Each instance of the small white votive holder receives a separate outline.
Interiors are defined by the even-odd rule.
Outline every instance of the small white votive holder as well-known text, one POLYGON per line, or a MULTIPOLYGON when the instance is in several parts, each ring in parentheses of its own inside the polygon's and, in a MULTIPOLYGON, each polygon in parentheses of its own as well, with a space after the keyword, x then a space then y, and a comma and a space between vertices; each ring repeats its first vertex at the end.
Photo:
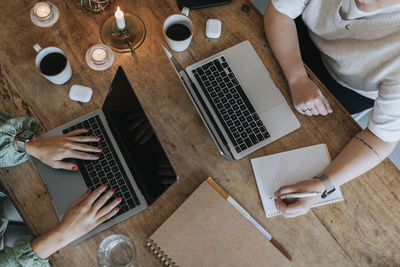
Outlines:
POLYGON ((90 47, 86 53, 86 61, 89 67, 93 69, 98 71, 108 69, 112 64, 114 60, 114 55, 112 49, 106 45, 102 44, 97 44, 91 47, 90 47))
POLYGON ((31 19, 33 23, 37 26, 42 27, 50 27, 54 25, 58 20, 59 16, 59 11, 57 7, 53 4, 49 2, 39 2, 33 6, 30 13, 31 19))

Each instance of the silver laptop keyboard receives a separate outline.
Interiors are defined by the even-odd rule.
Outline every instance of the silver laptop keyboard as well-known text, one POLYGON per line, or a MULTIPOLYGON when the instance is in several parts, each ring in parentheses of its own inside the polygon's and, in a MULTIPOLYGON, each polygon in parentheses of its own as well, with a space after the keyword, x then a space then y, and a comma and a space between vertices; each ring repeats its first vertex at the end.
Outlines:
POLYGON ((140 203, 124 171, 101 121, 98 115, 92 117, 62 131, 65 134, 74 130, 84 128, 90 129, 88 133, 82 135, 87 136, 95 136, 100 137, 100 142, 87 143, 90 145, 102 148, 102 152, 97 154, 100 158, 97 160, 76 160, 77 164, 86 184, 92 191, 104 184, 108 184, 110 188, 117 190, 105 205, 106 205, 112 201, 117 197, 121 197, 120 209, 117 215, 124 213, 140 204, 140 203))
POLYGON ((242 151, 264 140, 270 136, 265 126, 261 120, 235 76, 224 57, 222 56, 214 60, 204 64, 192 71, 203 92, 212 106, 220 121, 234 146, 237 153, 242 151))

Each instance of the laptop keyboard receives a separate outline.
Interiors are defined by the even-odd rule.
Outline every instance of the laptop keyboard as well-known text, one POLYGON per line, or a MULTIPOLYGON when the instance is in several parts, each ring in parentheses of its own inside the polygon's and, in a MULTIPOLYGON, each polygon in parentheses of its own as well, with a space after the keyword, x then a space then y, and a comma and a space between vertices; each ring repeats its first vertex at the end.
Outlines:
POLYGON ((261 120, 235 76, 224 57, 222 56, 212 61, 206 63, 192 71, 203 92, 212 106, 235 148, 236 152, 238 153, 264 140, 270 136, 265 126, 261 120))
POLYGON ((76 160, 77 164, 86 184, 92 191, 104 184, 108 184, 110 188, 117 190, 107 202, 105 206, 118 197, 121 197, 122 199, 119 205, 120 209, 117 215, 122 214, 140 205, 140 203, 124 171, 101 121, 98 115, 92 117, 62 131, 65 134, 74 130, 84 128, 90 129, 88 133, 82 134, 88 136, 95 136, 100 137, 100 142, 87 143, 90 145, 102 148, 102 152, 97 154, 100 158, 97 160, 76 160))

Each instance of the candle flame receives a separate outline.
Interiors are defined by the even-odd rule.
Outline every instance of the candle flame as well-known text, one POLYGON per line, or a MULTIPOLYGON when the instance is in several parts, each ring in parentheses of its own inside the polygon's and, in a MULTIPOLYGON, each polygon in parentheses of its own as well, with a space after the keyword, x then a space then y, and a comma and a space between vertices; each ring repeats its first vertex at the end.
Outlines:
POLYGON ((119 5, 117 8, 117 11, 121 11, 119 5))

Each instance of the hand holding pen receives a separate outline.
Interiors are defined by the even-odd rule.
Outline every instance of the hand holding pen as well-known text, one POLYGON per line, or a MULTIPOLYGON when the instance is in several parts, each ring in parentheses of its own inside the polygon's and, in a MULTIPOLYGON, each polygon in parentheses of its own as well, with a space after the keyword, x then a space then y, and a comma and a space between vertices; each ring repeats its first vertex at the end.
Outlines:
POLYGON ((304 192, 302 193, 290 193, 278 196, 273 196, 269 198, 271 199, 275 199, 279 198, 282 199, 292 199, 301 198, 312 197, 319 196, 323 193, 321 192, 304 192))
POLYGON ((287 185, 280 188, 274 193, 275 197, 274 198, 275 205, 278 210, 284 217, 289 218, 295 217, 301 215, 306 214, 312 206, 315 201, 319 198, 321 194, 325 189, 324 185, 322 183, 319 179, 313 178, 315 179, 301 181, 301 182, 291 185, 287 185))

